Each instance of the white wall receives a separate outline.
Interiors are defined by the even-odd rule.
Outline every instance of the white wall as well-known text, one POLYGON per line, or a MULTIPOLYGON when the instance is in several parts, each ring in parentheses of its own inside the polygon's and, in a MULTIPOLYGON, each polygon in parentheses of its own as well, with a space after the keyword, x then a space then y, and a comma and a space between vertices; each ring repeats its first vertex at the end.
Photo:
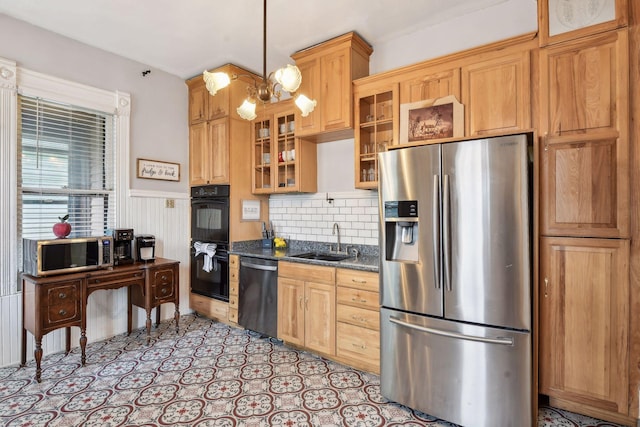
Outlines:
POLYGON ((15 61, 18 66, 68 80, 111 91, 119 90, 131 94, 131 143, 130 188, 145 190, 188 193, 188 92, 186 84, 182 79, 144 65, 50 32, 0 13, 0 56, 15 61), (180 182, 161 181, 136 178, 135 163, 136 158, 171 161, 182 164, 180 182), (151 73, 144 77, 141 72, 151 68, 151 73))

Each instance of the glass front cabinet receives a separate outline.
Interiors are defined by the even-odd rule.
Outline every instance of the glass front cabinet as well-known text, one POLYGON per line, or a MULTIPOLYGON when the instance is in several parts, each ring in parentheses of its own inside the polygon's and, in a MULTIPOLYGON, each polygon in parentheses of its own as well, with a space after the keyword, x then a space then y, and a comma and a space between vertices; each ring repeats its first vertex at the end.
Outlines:
POLYGON ((259 109, 258 117, 253 122, 252 136, 253 146, 252 154, 253 176, 252 181, 254 194, 265 194, 295 192, 315 192, 317 188, 317 160, 315 144, 295 137, 294 105, 290 100, 269 104, 259 109))
POLYGON ((378 164, 377 153, 386 151, 389 146, 398 144, 399 126, 399 103, 398 96, 399 92, 398 84, 379 85, 371 84, 356 85, 354 89, 356 126, 355 127, 355 187, 362 189, 377 189, 378 177, 378 164))

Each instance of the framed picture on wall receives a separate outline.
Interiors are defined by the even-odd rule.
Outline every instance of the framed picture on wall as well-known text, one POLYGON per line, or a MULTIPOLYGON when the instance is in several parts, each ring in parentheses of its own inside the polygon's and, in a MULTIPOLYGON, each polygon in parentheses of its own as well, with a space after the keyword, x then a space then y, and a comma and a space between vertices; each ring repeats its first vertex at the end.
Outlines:
POLYGON ((405 144, 428 140, 458 137, 464 136, 464 106, 457 100, 455 96, 451 95, 446 97, 415 102, 400 105, 400 144, 405 144))

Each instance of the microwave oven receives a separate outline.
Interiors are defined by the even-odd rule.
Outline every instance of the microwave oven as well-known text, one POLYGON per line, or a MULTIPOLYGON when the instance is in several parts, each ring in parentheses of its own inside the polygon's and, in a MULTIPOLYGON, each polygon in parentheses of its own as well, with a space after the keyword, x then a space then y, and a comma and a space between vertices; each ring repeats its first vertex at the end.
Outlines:
POLYGON ((69 238, 46 240, 23 239, 23 267, 24 273, 34 276, 45 276, 105 268, 113 266, 113 238, 109 236, 102 236, 98 237, 69 238))

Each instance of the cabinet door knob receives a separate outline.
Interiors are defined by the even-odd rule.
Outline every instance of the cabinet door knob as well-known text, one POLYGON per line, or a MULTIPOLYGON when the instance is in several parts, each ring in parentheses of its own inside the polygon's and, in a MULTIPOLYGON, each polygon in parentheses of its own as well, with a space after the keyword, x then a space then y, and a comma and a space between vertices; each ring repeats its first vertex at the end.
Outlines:
POLYGON ((58 296, 59 299, 65 299, 67 295, 65 294, 67 293, 61 292, 60 292, 58 296))
POLYGON ((62 309, 59 311, 59 315, 62 316, 66 315, 67 314, 66 310, 62 309))

